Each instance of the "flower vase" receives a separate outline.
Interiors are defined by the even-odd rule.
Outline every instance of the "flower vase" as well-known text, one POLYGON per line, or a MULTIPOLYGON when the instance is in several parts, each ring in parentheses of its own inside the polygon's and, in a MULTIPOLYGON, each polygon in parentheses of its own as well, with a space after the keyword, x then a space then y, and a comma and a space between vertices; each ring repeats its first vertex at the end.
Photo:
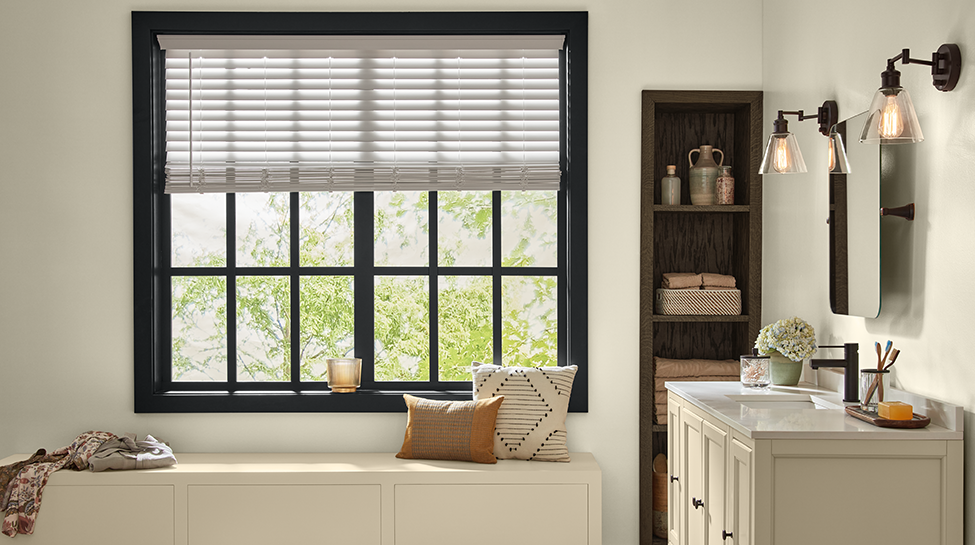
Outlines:
POLYGON ((798 384, 802 371, 802 362, 796 362, 788 358, 777 351, 773 351, 769 354, 770 358, 771 381, 773 385, 788 386, 792 386, 798 384))

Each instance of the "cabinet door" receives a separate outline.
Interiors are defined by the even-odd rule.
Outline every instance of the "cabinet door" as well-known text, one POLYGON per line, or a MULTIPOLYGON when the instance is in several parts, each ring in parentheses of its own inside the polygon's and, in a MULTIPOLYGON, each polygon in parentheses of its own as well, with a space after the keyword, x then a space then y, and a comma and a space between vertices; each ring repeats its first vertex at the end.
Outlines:
POLYGON ((686 500, 683 494, 683 483, 681 475, 681 453, 680 400, 670 393, 668 400, 668 460, 669 478, 668 491, 668 541, 670 545, 683 545, 680 539, 682 535, 681 530, 681 518, 686 500))
POLYGON ((727 431, 704 419, 702 431, 703 447, 704 490, 705 532, 706 540, 700 542, 709 545, 720 545, 724 541, 722 532, 726 530, 725 523, 727 464, 727 431))
POLYGON ((682 406, 680 413, 680 444, 681 468, 680 475, 684 503, 679 507, 683 512, 679 531, 682 545, 700 545, 705 543, 705 511, 703 507, 704 495, 704 471, 702 429, 704 420, 682 406))
POLYGON ((753 541, 752 524, 753 474, 753 449, 733 437, 730 442, 729 453, 729 467, 728 484, 727 529, 732 535, 733 542, 729 541, 735 545, 752 545, 753 541))

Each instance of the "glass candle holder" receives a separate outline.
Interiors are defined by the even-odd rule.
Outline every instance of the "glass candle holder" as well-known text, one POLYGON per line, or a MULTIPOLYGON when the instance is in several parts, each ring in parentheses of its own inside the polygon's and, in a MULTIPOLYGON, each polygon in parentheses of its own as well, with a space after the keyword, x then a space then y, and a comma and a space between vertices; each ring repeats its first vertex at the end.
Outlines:
POLYGON ((885 400, 886 392, 889 391, 889 370, 866 369, 862 369, 860 377, 860 408, 865 411, 877 412, 879 402, 885 400))
POLYGON ((328 385, 332 391, 342 393, 355 392, 360 385, 361 377, 361 359, 357 358, 335 358, 333 359, 326 359, 327 377, 328 385))
POLYGON ((770 371, 770 358, 767 356, 743 355, 740 358, 740 381, 743 386, 749 388, 766 388, 771 384, 770 371))

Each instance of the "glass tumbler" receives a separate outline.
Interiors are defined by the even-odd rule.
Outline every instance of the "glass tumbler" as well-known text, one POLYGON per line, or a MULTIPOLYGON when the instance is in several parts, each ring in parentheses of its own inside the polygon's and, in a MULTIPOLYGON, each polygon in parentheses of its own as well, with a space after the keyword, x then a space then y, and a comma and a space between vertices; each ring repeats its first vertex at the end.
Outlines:
POLYGON ((865 411, 873 412, 877 412, 879 402, 885 400, 886 392, 889 391, 889 370, 866 369, 862 369, 860 377, 860 408, 865 411))
POLYGON ((765 388, 769 386, 771 382, 770 375, 770 358, 767 356, 743 355, 740 358, 740 381, 743 386, 749 388, 765 388))

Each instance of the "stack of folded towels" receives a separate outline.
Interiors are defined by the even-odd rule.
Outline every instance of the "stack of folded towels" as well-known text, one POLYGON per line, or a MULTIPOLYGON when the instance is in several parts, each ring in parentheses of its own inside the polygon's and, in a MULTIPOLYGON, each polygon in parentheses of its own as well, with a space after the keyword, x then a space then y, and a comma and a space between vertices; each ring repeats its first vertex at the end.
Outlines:
POLYGON ((680 289, 693 290, 697 289, 716 290, 731 290, 736 289, 736 281, 735 276, 710 273, 695 273, 678 272, 674 273, 664 273, 661 287, 665 289, 680 289))
POLYGON ((656 422, 662 424, 667 423, 667 404, 668 394, 664 383, 676 381, 731 381, 740 379, 740 363, 736 360, 680 359, 670 359, 658 357, 654 357, 655 373, 655 387, 654 398, 656 417, 656 422))

